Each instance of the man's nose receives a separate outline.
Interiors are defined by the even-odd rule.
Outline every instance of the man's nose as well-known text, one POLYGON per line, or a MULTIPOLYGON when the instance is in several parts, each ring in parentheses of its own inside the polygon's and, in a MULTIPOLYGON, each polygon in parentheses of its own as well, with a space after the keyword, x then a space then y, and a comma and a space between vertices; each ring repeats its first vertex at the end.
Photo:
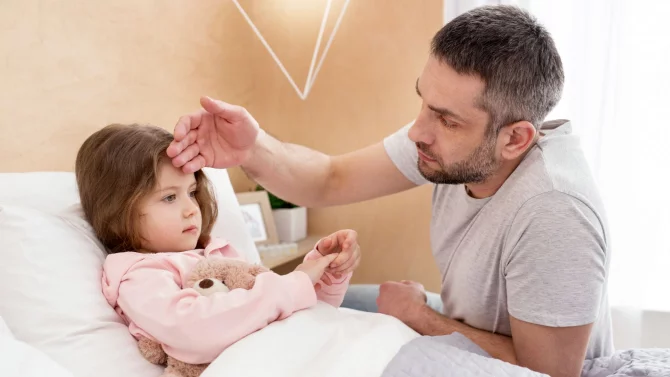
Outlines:
POLYGON ((427 114, 423 110, 418 116, 413 124, 410 128, 408 134, 409 138, 415 143, 420 142, 429 145, 433 144, 435 138, 434 125, 428 118, 427 114))

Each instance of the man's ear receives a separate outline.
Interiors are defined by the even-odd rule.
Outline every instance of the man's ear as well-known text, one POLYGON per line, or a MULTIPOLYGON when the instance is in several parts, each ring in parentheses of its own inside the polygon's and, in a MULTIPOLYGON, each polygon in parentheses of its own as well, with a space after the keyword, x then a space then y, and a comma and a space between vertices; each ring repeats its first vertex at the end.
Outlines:
POLYGON ((501 148, 501 157, 505 160, 514 160, 522 155, 532 146, 536 139, 537 131, 532 123, 525 121, 519 121, 505 126, 499 131, 498 142, 501 148))

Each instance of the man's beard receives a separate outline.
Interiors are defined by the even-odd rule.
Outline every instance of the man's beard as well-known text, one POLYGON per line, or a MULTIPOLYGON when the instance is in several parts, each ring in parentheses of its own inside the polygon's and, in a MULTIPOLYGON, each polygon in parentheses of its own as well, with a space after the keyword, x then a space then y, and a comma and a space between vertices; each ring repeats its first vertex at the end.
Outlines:
POLYGON ((428 146, 420 142, 415 144, 419 149, 429 157, 435 159, 440 166, 440 170, 433 170, 428 168, 420 158, 418 160, 418 168, 422 176, 429 181, 436 184, 450 184, 452 185, 474 183, 482 183, 498 168, 499 164, 495 158, 495 138, 488 137, 465 159, 446 166, 439 157, 430 153, 428 146))

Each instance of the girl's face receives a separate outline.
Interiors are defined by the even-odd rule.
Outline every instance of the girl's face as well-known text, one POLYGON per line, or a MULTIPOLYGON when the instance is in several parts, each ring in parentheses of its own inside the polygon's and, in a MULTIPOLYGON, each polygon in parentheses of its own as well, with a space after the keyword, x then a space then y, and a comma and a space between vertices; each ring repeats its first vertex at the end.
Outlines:
POLYGON ((179 169, 166 162, 161 164, 159 168, 157 184, 153 192, 149 193, 140 203, 139 213, 140 217, 140 235, 142 239, 142 251, 155 253, 168 252, 178 252, 195 249, 201 233, 202 221, 201 211, 195 196, 197 188, 194 174, 185 174, 179 169))

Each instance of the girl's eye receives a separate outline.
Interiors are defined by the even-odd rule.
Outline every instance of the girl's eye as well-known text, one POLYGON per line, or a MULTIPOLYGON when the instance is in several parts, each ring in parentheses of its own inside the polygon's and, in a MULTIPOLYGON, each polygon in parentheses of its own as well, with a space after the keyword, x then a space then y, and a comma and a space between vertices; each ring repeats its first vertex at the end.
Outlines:
POLYGON ((191 191, 189 195, 190 195, 190 197, 194 198, 196 195, 197 191, 195 190, 193 191, 191 191))
POLYGON ((173 195, 169 195, 163 198, 163 202, 164 201, 169 203, 172 202, 176 200, 176 195, 172 194, 173 195))

